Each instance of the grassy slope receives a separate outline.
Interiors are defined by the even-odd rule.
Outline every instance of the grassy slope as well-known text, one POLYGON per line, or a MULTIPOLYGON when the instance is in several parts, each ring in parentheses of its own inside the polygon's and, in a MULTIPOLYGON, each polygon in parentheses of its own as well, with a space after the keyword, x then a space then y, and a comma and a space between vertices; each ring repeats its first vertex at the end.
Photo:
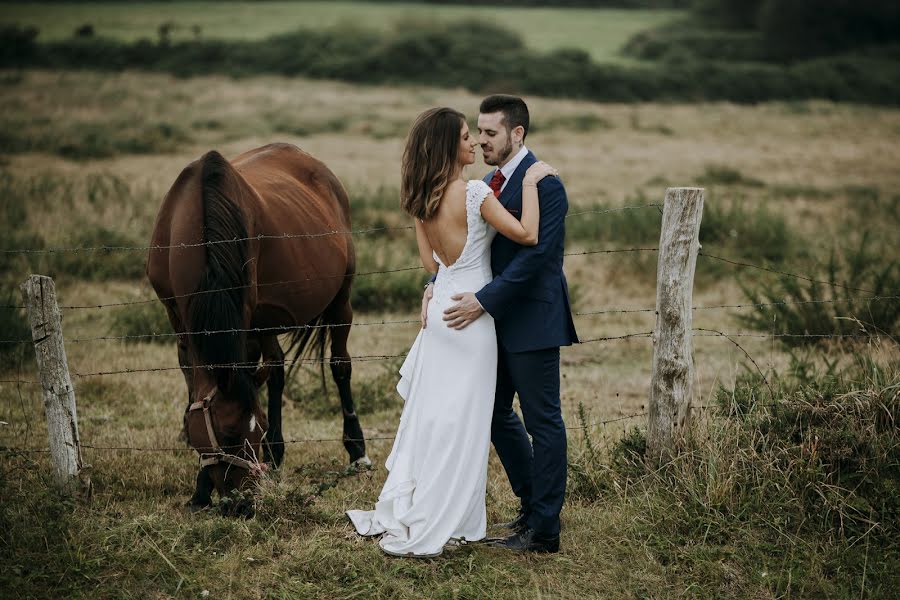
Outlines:
MULTIPOLYGON (((259 518, 246 523, 209 515, 187 518, 178 508, 191 492, 195 458, 189 451, 156 455, 88 451, 96 489, 93 507, 73 509, 42 496, 48 466, 41 455, 6 460, 0 473, 0 494, 18 517, 0 525, 3 537, 19 544, 0 574, 2 596, 50 596, 53 589, 96 598, 193 596, 207 588, 213 597, 423 597, 722 597, 827 596, 884 583, 864 580, 862 565, 842 563, 829 543, 797 539, 795 556, 769 556, 772 533, 748 528, 744 544, 730 544, 695 533, 658 537, 647 523, 669 509, 622 489, 594 501, 571 497, 565 509, 564 553, 553 557, 514 557, 487 549, 464 549, 438 561, 412 562, 386 559, 370 541, 355 539, 341 518, 342 510, 374 502, 385 472, 341 477, 345 454, 339 443, 291 445, 281 480, 266 486, 259 518)), ((160 75, 27 72, 1 74, 0 107, 27 140, 39 140, 32 152, 8 152, 2 160, 13 194, 33 208, 27 230, 41 218, 47 243, 64 243, 87 223, 119 231, 143 244, 161 197, 183 165, 213 145, 229 155, 272 140, 292 141, 326 161, 360 198, 381 186, 396 187, 402 137, 413 116, 430 105, 448 104, 472 113, 479 98, 462 92, 427 89, 355 88, 341 84, 272 78, 179 80, 160 75), (58 156, 58 137, 84 150, 79 127, 95 127, 93 145, 138 135, 116 124, 144 127, 160 121, 184 132, 188 140, 131 154, 74 161, 58 156), (88 193, 92 176, 124 180, 124 192, 88 193), (70 195, 47 185, 52 178, 74 188, 70 195), (354 106, 335 101, 353 93, 354 106)), ((602 202, 613 205, 632 203, 640 192, 657 202, 667 182, 687 185, 708 178, 708 208, 742 196, 751 204, 768 203, 803 239, 849 241, 855 233, 849 184, 869 187, 888 198, 900 183, 890 151, 900 130, 900 111, 825 104, 597 106, 585 103, 535 100, 532 148, 563 171, 575 211, 602 202), (735 168, 744 178, 725 177, 711 165, 735 168)), ((185 396, 180 373, 168 372, 77 379, 81 434, 88 445, 175 447, 185 396)), ((646 400, 651 346, 647 339, 581 345, 563 351, 563 412, 568 425, 578 427, 577 406, 584 404, 590 422, 640 412, 646 400)), ((653 263, 595 254, 567 259, 566 271, 577 292, 576 311, 653 306, 653 263)), ((354 366, 354 387, 367 436, 392 436, 401 405, 392 390, 396 365, 364 361, 354 366)), ((287 438, 339 438, 340 426, 333 385, 327 401, 317 392, 312 369, 290 390, 284 425, 287 438)), ((173 346, 100 342, 66 346, 73 373, 175 365, 173 346)), ((0 445, 45 445, 40 393, 36 389, 0 386, 0 445)), ((719 382, 731 383, 745 358, 729 341, 697 337, 695 353, 700 401, 706 405, 719 382)), ((150 296, 142 281, 81 281, 62 271, 57 282, 61 302, 92 304, 150 296)), ((354 355, 404 353, 416 331, 415 325, 354 328, 350 348, 354 355)), ((651 330, 652 313, 578 316, 577 324, 583 338, 651 330)), ((121 334, 115 311, 66 311, 63 322, 67 337, 121 334)), ((412 239, 358 238, 359 254, 392 266, 415 263, 412 239)), ((489 476, 489 521, 512 515, 514 501, 498 462, 492 460, 489 476)), ((734 303, 742 299, 733 273, 695 290, 695 305, 734 303)), ((789 358, 767 340, 740 339, 762 368, 784 368, 789 358)), ((388 196, 356 216, 357 228, 373 222, 403 223, 388 196)), ((730 331, 740 329, 733 311, 697 311, 695 326, 730 331)), ((629 421, 591 429, 595 441, 618 438, 629 421)), ((608 246, 609 239, 572 239, 571 250, 608 246)), ((382 466, 391 442, 372 441, 371 456, 382 466)), ((359 314, 357 321, 411 318, 409 313, 359 314)), ((570 431, 573 460, 583 452, 582 431, 570 431)), ((20 376, 33 379, 33 365, 25 361, 20 376)), ((866 215, 889 230, 890 221, 876 215, 866 215)), ((831 355, 845 361, 848 355, 832 348, 831 355)), ((710 264, 699 263, 698 278, 710 264)))
MULTIPOLYGON (((636 32, 660 25, 678 15, 678 11, 655 11, 505 8, 362 3, 346 2, 231 2, 224 4, 212 2, 130 3, 125 4, 107 3, 60 4, 56 3, 5 3, 0 23, 19 23, 39 27, 42 40, 66 38, 78 27, 86 23, 93 24, 96 34, 131 40, 142 38, 156 39, 158 25, 171 20, 178 28, 173 34, 174 39, 193 37, 191 26, 200 24, 204 38, 256 39, 299 28, 328 28, 346 24, 389 31, 403 20, 452 21, 463 19, 488 20, 517 31, 532 48, 543 51, 566 47, 582 48, 599 61, 626 61, 617 53, 621 46, 636 32)), ((488 61, 491 42, 486 39, 483 47, 472 48, 472 52, 483 53, 488 61)))

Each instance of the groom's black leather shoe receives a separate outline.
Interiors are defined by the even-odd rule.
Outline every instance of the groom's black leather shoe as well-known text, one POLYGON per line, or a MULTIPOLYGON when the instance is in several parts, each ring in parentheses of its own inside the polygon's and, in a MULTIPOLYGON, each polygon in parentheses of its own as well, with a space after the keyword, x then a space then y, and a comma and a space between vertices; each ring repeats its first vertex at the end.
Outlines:
POLYGON ((516 533, 522 532, 528 527, 527 524, 529 515, 524 511, 521 508, 516 518, 509 522, 501 523, 497 524, 496 527, 510 530, 516 533))
POLYGON ((514 534, 507 538, 502 538, 495 543, 496 546, 518 552, 555 553, 559 551, 559 536, 545 536, 538 533, 533 529, 526 528, 522 531, 514 534))

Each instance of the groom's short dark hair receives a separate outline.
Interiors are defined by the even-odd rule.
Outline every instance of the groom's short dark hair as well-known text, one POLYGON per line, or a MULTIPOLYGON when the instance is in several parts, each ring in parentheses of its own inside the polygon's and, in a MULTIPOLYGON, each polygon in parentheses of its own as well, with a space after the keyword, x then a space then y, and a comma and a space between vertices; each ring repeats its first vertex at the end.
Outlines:
POLYGON ((522 98, 516 96, 501 94, 497 94, 486 97, 482 101, 479 110, 480 113, 488 114, 498 112, 502 112, 504 116, 504 121, 509 131, 521 125, 524 129, 523 138, 523 142, 527 135, 529 128, 530 118, 528 109, 526 104, 522 98))

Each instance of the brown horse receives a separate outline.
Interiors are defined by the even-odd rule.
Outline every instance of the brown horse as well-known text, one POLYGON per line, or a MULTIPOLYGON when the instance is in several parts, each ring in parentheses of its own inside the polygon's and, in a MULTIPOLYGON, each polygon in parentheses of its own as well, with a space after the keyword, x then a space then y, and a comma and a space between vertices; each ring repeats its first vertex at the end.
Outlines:
MULTIPOLYGON (((276 335, 289 332, 298 357, 313 350, 323 359, 327 335, 331 337, 331 371, 339 391, 343 415, 343 441, 351 462, 370 463, 350 390, 351 366, 347 345, 352 315, 350 292, 355 266, 354 248, 349 234, 349 198, 335 175, 321 162, 290 144, 272 144, 243 153, 230 163, 214 150, 185 167, 167 194, 155 222, 146 273, 165 309, 178 340, 178 355, 189 393, 184 432, 201 457, 195 492, 188 505, 193 511, 210 505, 213 487, 221 497, 246 486, 260 470, 260 456, 279 467, 284 455, 281 415, 285 356, 276 335), (256 388, 268 382, 268 418, 261 411, 256 388)), ((248 510, 246 502, 238 510, 248 510)))

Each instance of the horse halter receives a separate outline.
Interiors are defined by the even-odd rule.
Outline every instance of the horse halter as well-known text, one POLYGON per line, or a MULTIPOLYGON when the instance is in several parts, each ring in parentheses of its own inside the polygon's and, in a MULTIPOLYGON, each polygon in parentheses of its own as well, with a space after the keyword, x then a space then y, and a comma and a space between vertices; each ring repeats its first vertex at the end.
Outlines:
POLYGON ((185 414, 189 416, 191 412, 202 410, 209 444, 204 447, 210 448, 213 452, 203 452, 198 449, 205 446, 198 446, 191 443, 190 428, 187 427, 188 442, 197 450, 200 456, 199 463, 201 468, 212 465, 223 463, 246 469, 251 472, 257 469, 257 465, 250 461, 232 454, 228 454, 222 449, 217 440, 212 423, 210 407, 218 390, 216 385, 201 401, 193 402, 188 408, 185 414))

